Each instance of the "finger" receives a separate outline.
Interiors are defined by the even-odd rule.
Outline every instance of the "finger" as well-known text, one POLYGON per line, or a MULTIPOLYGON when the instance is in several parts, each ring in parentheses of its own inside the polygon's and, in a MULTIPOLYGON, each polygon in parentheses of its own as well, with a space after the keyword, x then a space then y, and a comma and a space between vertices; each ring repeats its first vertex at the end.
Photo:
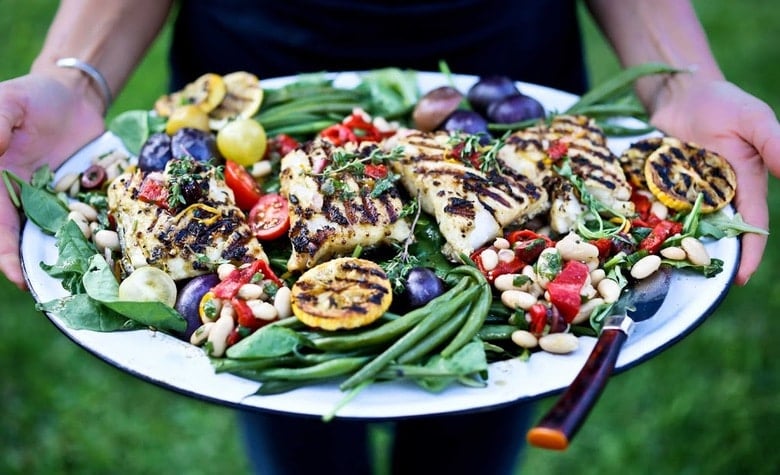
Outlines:
POLYGON ((746 139, 754 147, 761 157, 768 170, 775 176, 780 177, 780 125, 773 111, 767 106, 761 107, 749 112, 741 123, 740 135, 746 139))
POLYGON ((5 189, 0 192, 0 271, 13 283, 22 290, 26 289, 26 286, 21 267, 19 252, 20 220, 15 208, 11 203, 5 189))
MULTIPOLYGON (((738 192, 735 202, 736 209, 746 223, 768 231, 769 221, 769 216, 767 198, 767 175, 764 167, 759 167, 755 170, 750 169, 740 170, 738 192)), ((758 268, 762 260, 763 253, 767 243, 767 235, 752 233, 746 233, 741 236, 742 249, 739 268, 735 280, 738 285, 744 285, 758 268)))
POLYGON ((2 156, 7 150, 11 142, 11 140, 14 129, 20 126, 23 116, 18 108, 9 104, 0 106, 0 156, 2 156))

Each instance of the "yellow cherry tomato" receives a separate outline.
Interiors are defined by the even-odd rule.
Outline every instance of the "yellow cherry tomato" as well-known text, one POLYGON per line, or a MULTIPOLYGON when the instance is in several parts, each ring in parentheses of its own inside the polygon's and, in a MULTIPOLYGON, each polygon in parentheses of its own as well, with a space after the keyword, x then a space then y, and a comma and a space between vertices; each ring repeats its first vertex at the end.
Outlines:
POLYGON ((223 127, 217 132, 216 141, 217 147, 221 155, 226 159, 237 163, 243 166, 249 166, 262 159, 265 154, 267 146, 267 138, 265 130, 255 119, 236 119, 231 121, 223 127))
POLYGON ((202 110, 199 106, 190 104, 177 107, 172 112, 167 121, 165 130, 168 135, 172 135, 182 128, 193 128, 205 131, 210 131, 209 120, 208 114, 202 110))

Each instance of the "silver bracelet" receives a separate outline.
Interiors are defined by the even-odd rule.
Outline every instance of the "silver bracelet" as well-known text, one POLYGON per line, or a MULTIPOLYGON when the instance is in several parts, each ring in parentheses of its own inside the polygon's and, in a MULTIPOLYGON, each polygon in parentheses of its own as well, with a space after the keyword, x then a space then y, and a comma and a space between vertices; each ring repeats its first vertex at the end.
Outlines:
POLYGON ((90 77, 97 85, 105 105, 105 112, 106 114, 113 101, 112 92, 104 76, 92 65, 74 57, 67 57, 56 60, 56 64, 58 67, 78 69, 90 77))

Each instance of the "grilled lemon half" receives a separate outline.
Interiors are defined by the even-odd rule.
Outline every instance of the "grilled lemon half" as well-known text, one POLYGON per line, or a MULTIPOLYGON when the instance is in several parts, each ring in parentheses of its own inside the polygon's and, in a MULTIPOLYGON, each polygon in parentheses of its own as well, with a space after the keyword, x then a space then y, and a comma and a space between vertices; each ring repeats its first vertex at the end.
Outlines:
POLYGON ((297 318, 309 326, 330 330, 357 328, 374 322, 388 309, 392 301, 392 290, 390 281, 382 268, 374 262, 358 258, 344 257, 322 263, 305 272, 292 287, 291 292, 292 309, 297 318))
POLYGON ((649 190, 659 200, 671 209, 678 211, 686 211, 692 208, 699 194, 703 194, 702 212, 707 213, 717 211, 731 202, 736 192, 736 174, 727 160, 718 154, 692 143, 665 136, 660 146, 647 156, 644 166, 644 176, 649 190))

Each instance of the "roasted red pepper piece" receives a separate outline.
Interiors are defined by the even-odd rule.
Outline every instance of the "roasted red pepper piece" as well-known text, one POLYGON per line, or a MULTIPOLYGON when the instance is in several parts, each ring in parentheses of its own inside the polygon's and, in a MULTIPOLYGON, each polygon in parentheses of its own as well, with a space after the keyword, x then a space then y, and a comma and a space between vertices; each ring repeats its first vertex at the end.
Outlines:
POLYGON ((230 301, 235 313, 238 325, 245 327, 251 330, 255 330, 263 326, 268 323, 268 321, 256 318, 253 314, 251 309, 245 300, 234 296, 230 301))
POLYGON ((547 312, 548 308, 542 303, 534 303, 527 311, 527 315, 529 326, 528 331, 538 337, 543 334, 547 323, 547 312))
POLYGON ((336 146, 341 146, 348 142, 352 142, 357 141, 357 138, 351 129, 342 124, 335 124, 329 127, 328 127, 320 132, 320 136, 330 141, 336 146))
POLYGON ((589 270, 586 264, 578 261, 567 261, 560 273, 547 285, 547 290, 550 296, 550 301, 558 310, 569 324, 576 316, 579 312, 582 300, 580 294, 589 274, 589 270))
POLYGON ((250 265, 236 269, 212 289, 215 296, 222 299, 233 299, 242 285, 249 283, 256 274, 262 273, 264 277, 272 281, 281 287, 282 283, 273 272, 265 261, 257 260, 250 265))
POLYGON ((158 179, 152 176, 147 176, 142 182, 138 194, 138 198, 142 201, 154 204, 159 207, 165 209, 169 209, 168 202, 169 193, 161 179, 158 179))
POLYGON ((494 246, 488 246, 475 251, 470 257, 471 259, 476 265, 479 270, 491 284, 499 275, 513 273, 518 273, 527 263, 517 258, 517 255, 512 261, 505 261, 499 260, 497 265, 493 269, 487 270, 485 268, 482 257, 482 253, 486 250, 491 249, 498 251, 494 246))
POLYGON ((547 153, 552 160, 556 161, 567 155, 568 151, 568 144, 559 140, 553 140, 550 144, 547 150, 547 153))
POLYGON ((388 171, 387 166, 383 164, 366 164, 364 168, 364 174, 369 177, 378 180, 387 177, 388 171))
POLYGON ((666 220, 662 220, 654 225, 651 232, 640 242, 639 249, 648 251, 650 253, 654 254, 658 253, 665 240, 671 236, 680 233, 682 230, 682 223, 666 220))

